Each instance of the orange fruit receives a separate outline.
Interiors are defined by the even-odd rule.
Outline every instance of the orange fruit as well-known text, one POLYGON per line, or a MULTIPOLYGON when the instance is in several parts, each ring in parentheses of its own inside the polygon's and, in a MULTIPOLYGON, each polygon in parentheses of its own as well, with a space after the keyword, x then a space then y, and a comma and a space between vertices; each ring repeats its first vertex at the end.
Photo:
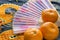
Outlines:
POLYGON ((54 9, 46 9, 42 11, 42 20, 45 22, 56 22, 58 18, 58 12, 54 9))
POLYGON ((55 24, 51 22, 45 22, 47 23, 43 23, 40 28, 40 29, 42 33, 44 38, 49 40, 56 39, 58 37, 59 31, 58 26, 55 24))
POLYGON ((30 28, 26 30, 24 34, 24 40, 42 40, 43 38, 41 31, 37 29, 33 28, 30 28))

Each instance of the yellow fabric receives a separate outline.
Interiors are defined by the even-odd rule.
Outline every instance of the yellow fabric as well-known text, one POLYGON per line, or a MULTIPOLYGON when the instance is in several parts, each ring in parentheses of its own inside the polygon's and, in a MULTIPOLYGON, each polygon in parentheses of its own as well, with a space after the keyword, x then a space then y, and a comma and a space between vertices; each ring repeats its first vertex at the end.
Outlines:
POLYGON ((0 34, 0 40, 3 39, 1 40, 24 40, 24 36, 19 34, 20 35, 16 35, 16 37, 12 39, 9 37, 13 35, 14 35, 13 32, 13 30, 6 30, 8 31, 4 31, 4 32, 0 34))
POLYGON ((20 6, 13 4, 2 4, 0 7, 0 19, 4 21, 2 24, 7 24, 11 22, 13 20, 10 20, 14 17, 10 14, 9 15, 5 13, 5 10, 10 7, 16 9, 17 11, 20 7, 20 6))

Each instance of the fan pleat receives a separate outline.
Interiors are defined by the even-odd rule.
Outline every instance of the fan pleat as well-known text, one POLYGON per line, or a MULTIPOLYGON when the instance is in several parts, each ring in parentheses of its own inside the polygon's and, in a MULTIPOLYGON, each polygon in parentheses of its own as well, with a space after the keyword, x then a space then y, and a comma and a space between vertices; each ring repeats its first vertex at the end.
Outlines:
POLYGON ((26 3, 21 6, 20 10, 17 11, 14 16, 13 23, 13 27, 14 33, 19 33, 20 31, 20 33, 24 32, 27 28, 39 28, 40 27, 39 22, 39 20, 41 16, 41 11, 45 9, 52 8, 54 9, 54 5, 53 7, 50 2, 48 1, 50 0, 34 0, 36 1, 31 1, 26 3), (15 31, 15 29, 16 29, 16 30, 15 31))

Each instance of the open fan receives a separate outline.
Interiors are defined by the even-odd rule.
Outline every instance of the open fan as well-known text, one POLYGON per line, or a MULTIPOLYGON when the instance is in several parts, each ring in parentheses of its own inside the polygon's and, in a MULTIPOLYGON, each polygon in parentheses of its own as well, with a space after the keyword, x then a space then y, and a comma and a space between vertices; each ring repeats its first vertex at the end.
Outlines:
POLYGON ((41 16, 41 12, 42 10, 50 8, 55 9, 52 4, 51 4, 49 0, 31 0, 29 1, 22 6, 21 6, 20 10, 17 11, 14 16, 13 23, 13 29, 14 33, 22 33, 28 28, 39 28, 40 24, 39 26, 39 20, 41 16))

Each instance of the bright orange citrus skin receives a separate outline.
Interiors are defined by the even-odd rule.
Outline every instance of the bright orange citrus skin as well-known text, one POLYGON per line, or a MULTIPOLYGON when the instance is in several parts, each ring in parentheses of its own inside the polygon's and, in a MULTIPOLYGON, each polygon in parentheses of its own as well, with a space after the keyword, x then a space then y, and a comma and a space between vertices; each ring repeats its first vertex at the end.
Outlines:
POLYGON ((43 38, 41 31, 37 29, 33 28, 30 28, 26 30, 24 34, 24 40, 42 40, 43 38))
POLYGON ((58 18, 58 12, 54 9, 46 9, 42 11, 42 20, 45 22, 56 22, 58 18))
POLYGON ((43 24, 42 24, 40 28, 40 29, 42 33, 44 38, 48 40, 52 40, 57 38, 59 34, 59 30, 57 25, 51 22, 47 22, 43 24))

